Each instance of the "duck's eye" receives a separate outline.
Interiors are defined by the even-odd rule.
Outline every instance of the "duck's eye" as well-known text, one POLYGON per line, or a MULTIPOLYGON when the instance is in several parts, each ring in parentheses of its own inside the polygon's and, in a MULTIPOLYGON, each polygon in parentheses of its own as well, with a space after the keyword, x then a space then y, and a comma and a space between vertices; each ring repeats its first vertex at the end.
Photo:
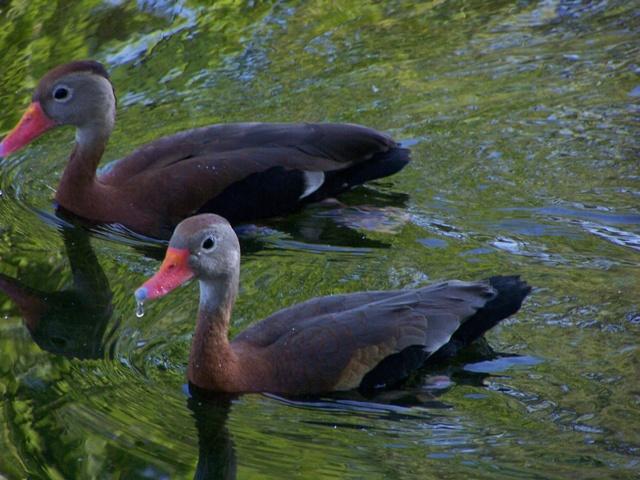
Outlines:
POLYGON ((59 86, 54 89, 53 93, 53 97, 56 101, 60 102, 64 102, 68 101, 71 97, 71 90, 69 87, 65 86, 59 86))
POLYGON ((215 241, 213 237, 208 237, 203 241, 202 245, 202 249, 208 251, 212 250, 213 249, 215 245, 215 241))

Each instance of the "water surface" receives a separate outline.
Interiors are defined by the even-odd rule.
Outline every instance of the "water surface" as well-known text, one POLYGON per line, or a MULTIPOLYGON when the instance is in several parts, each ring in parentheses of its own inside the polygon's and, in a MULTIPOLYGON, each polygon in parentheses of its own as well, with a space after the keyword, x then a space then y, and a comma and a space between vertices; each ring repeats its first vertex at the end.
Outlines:
POLYGON ((45 306, 33 312, 0 295, 0 474, 7 478, 372 478, 632 478, 640 475, 640 175, 638 118, 640 113, 640 9, 636 1, 524 1, 336 2, 208 2, 18 1, 0 2, 0 131, 7 131, 18 120, 39 77, 56 64, 89 56, 107 64, 119 99, 118 122, 103 164, 160 135, 215 122, 252 121, 338 121, 362 123, 388 132, 413 149, 413 162, 402 173, 342 196, 339 203, 244 229, 241 294, 232 323, 232 335, 277 309, 321 294, 418 286, 446 278, 475 279, 499 273, 520 273, 536 288, 520 313, 493 330, 487 337, 500 359, 464 360, 447 369, 418 376, 401 389, 367 400, 351 395, 301 402, 263 394, 205 401, 189 399, 183 384, 198 295, 194 284, 147 307, 145 317, 136 318, 133 291, 157 266, 162 247, 109 230, 84 233, 55 217, 51 199, 74 139, 71 129, 54 130, 22 152, 0 162, 0 285, 45 306))

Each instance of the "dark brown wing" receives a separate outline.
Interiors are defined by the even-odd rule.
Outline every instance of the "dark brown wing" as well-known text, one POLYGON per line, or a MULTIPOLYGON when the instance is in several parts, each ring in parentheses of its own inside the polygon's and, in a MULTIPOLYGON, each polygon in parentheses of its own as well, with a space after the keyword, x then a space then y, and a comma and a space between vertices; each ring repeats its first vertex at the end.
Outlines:
POLYGON ((389 137, 370 128, 348 124, 295 124, 240 123, 215 125, 187 131, 159 139, 140 148, 128 157, 114 163, 100 178, 103 183, 114 185, 125 183, 138 174, 146 175, 150 169, 174 168, 196 158, 207 165, 220 168, 227 163, 242 163, 214 175, 223 188, 237 179, 236 171, 242 171, 246 175, 274 166, 282 166, 312 171, 327 171, 343 168, 372 158, 376 153, 384 152, 398 145, 389 137), (250 154, 261 149, 267 153, 256 162, 250 154), (240 155, 240 151, 248 152, 240 155))
MULTIPOLYGON (((196 213, 216 213, 235 223, 289 213, 305 203, 336 195, 353 186, 397 172, 410 160, 408 151, 397 146, 389 137, 369 128, 344 124, 231 124, 213 126, 181 133, 152 142, 125 158, 104 169, 99 180, 107 188, 116 187, 118 195, 134 205, 145 205, 144 212, 150 223, 162 220, 162 224, 142 226, 144 233, 159 236, 167 236, 179 221, 196 213)), ((126 225, 134 230, 141 229, 136 225, 126 225)))
POLYGON ((388 298, 394 297, 405 292, 399 291, 371 291, 348 294, 319 297, 300 303, 279 311, 275 313, 240 333, 234 338, 234 342, 246 342, 258 347, 265 347, 272 344, 294 327, 309 319, 319 318, 334 313, 347 311, 388 298))
MULTIPOLYGON (((319 315, 293 316, 304 312, 304 304, 276 314, 237 338, 234 342, 257 342, 268 351, 267 356, 283 391, 305 393, 318 390, 320 384, 327 391, 357 388, 365 376, 386 358, 404 351, 411 346, 420 346, 425 355, 435 352, 447 343, 463 322, 472 316, 497 294, 488 282, 468 282, 450 281, 415 290, 385 293, 373 292, 373 302, 364 294, 355 294, 353 299, 342 297, 339 302, 333 302, 330 297, 317 300, 321 303, 327 302, 327 308, 319 315), (266 340, 272 340, 271 344, 265 345, 266 340), (347 304, 352 308, 342 308, 347 304)), ((310 307, 319 308, 311 302, 310 307)))

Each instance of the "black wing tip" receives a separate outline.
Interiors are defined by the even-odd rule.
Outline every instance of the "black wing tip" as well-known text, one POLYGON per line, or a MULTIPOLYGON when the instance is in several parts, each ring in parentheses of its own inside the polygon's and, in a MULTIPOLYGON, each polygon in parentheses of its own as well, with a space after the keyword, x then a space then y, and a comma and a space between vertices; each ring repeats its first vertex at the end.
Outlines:
POLYGON ((519 275, 508 275, 506 276, 493 276, 488 279, 489 284, 497 291, 497 296, 483 308, 488 308, 495 301, 499 300, 505 310, 509 310, 511 313, 506 313, 505 317, 511 315, 519 310, 524 300, 533 288, 525 281, 521 279, 519 275))
POLYGON ((400 146, 393 146, 387 150, 376 154, 368 164, 378 166, 378 178, 392 175, 403 169, 411 160, 411 150, 400 146))
MULTIPOLYGON (((487 279, 488 283, 496 292, 496 296, 479 309, 474 316, 469 319, 463 326, 470 328, 467 332, 468 337, 467 340, 472 341, 480 336, 504 319, 518 312, 521 307, 524 300, 531 290, 531 288, 525 281, 521 280, 519 275, 509 275, 507 276, 494 276, 487 279)), ((458 331, 464 331, 466 328, 462 328, 458 331)))
POLYGON ((493 276, 486 280, 492 288, 496 291, 496 295, 460 326, 451 339, 454 346, 452 351, 456 351, 468 345, 503 320, 519 311, 525 298, 531 292, 531 287, 517 275, 493 276))
POLYGON ((517 312, 525 299, 532 289, 525 281, 521 280, 519 275, 492 276, 486 280, 492 288, 496 291, 496 295, 466 321, 461 326, 453 335, 450 341, 433 354, 429 356, 422 345, 409 347, 404 350, 385 359, 374 369, 365 375, 359 388, 362 393, 370 392, 381 385, 390 386, 408 376, 411 372, 424 364, 425 360, 430 364, 436 364, 456 356, 465 348, 502 320, 517 312))
POLYGON ((388 159, 396 162, 403 163, 403 166, 407 164, 411 161, 411 151, 408 147, 403 147, 398 143, 387 151, 384 156, 388 159))
MULTIPOLYGON (((339 187, 327 195, 334 195, 346 189, 354 186, 363 184, 369 181, 387 177, 392 175, 403 169, 410 162, 410 150, 394 146, 386 150, 378 152, 372 156, 369 160, 357 163, 343 170, 335 171, 335 183, 339 187)), ((324 189, 322 194, 326 197, 325 193, 324 189)))

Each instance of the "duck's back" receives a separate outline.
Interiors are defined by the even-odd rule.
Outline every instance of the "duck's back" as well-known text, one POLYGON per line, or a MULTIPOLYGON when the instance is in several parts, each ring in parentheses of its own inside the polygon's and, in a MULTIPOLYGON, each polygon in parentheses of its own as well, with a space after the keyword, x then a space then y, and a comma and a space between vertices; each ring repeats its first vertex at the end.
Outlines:
POLYGON ((257 389, 301 394, 322 391, 347 390, 360 387, 369 388, 396 383, 421 366, 429 356, 448 348, 451 341, 456 343, 456 349, 462 348, 504 318, 518 310, 530 287, 516 277, 494 277, 486 281, 478 282, 450 281, 415 290, 383 292, 367 292, 315 299, 276 313, 236 337, 234 344, 258 350, 271 369, 269 375, 263 375, 270 383, 257 389))
POLYGON ((143 231, 135 224, 126 225, 133 230, 156 236, 168 236, 175 225, 187 216, 199 213, 217 213, 234 224, 291 213, 307 203, 331 197, 369 180, 393 174, 403 168, 409 161, 409 151, 400 147, 389 137, 366 127, 344 124, 280 124, 244 123, 212 126, 183 132, 157 140, 140 148, 127 157, 115 162, 102 172, 98 182, 118 192, 118 198, 135 205, 144 204, 158 212, 155 216, 157 225, 151 228, 145 226, 143 231))
POLYGON ((243 162, 241 171, 250 173, 274 166, 316 171, 326 171, 344 168, 370 159, 377 153, 385 152, 398 146, 389 136, 372 129, 358 125, 325 123, 321 124, 303 123, 296 124, 280 123, 234 123, 214 125, 188 130, 158 139, 139 148, 128 156, 116 162, 99 178, 103 183, 114 184, 128 181, 135 175, 146 174, 155 169, 160 170, 176 166, 191 159, 196 159, 215 166, 228 162, 243 162), (259 152, 263 152, 258 164, 251 165, 251 155, 244 155, 240 152, 259 152))

